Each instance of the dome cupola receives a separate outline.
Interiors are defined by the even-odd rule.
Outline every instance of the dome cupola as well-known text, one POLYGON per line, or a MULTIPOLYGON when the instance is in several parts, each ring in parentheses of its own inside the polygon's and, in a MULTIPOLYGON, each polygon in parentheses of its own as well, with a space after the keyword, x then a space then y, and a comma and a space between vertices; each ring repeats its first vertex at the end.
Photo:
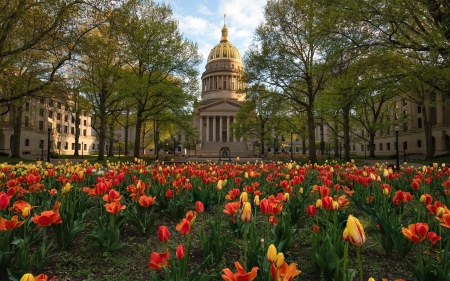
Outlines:
POLYGON ((216 59, 224 59, 228 58, 237 60, 242 63, 242 59, 238 49, 233 45, 232 45, 228 39, 228 29, 226 26, 226 20, 225 22, 226 14, 224 17, 224 25, 222 29, 222 36, 219 44, 218 44, 213 48, 211 50, 208 56, 207 62, 209 62, 216 59))

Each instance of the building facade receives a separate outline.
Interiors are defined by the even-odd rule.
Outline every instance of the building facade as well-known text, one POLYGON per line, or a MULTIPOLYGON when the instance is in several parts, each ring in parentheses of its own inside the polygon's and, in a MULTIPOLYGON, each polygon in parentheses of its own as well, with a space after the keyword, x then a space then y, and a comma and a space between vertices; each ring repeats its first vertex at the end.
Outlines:
POLYGON ((76 144, 80 155, 87 155, 99 149, 95 147, 95 137, 93 134, 91 124, 91 117, 85 112, 80 116, 79 135, 79 140, 78 144, 75 143, 75 115, 71 112, 69 104, 70 102, 59 100, 55 98, 41 98, 37 99, 31 99, 24 102, 23 108, 21 134, 20 139, 16 140, 11 122, 13 117, 13 112, 0 116, 0 152, 11 154, 11 144, 16 141, 20 142, 20 152, 22 155, 45 156, 48 152, 48 140, 50 136, 50 151, 63 155, 70 155, 74 153, 76 144))

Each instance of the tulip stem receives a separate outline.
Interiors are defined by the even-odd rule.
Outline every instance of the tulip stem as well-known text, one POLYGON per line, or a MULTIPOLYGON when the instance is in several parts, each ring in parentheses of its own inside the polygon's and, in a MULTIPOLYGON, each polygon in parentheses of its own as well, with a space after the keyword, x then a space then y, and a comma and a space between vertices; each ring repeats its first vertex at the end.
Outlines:
POLYGON ((348 246, 349 242, 347 241, 345 241, 344 255, 343 270, 343 281, 347 281, 347 269, 348 271, 347 267, 348 253, 348 246))
POLYGON ((245 222, 243 235, 244 251, 244 268, 246 272, 247 270, 247 242, 248 224, 246 223, 245 222))
POLYGON ((357 247, 357 254, 358 266, 359 270, 360 280, 361 281, 363 280, 362 269, 362 264, 360 255, 360 251, 361 247, 359 247, 361 246, 357 247))

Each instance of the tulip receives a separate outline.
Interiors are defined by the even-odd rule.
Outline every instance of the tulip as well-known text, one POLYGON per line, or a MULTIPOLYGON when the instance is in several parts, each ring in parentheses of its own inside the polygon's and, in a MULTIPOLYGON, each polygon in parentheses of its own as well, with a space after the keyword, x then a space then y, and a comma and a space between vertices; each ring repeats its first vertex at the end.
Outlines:
POLYGON ((38 225, 42 227, 46 227, 51 225, 54 224, 58 224, 62 222, 62 220, 59 214, 53 211, 44 211, 40 216, 36 215, 32 218, 32 221, 36 223, 38 225))
POLYGON ((439 236, 434 232, 429 232, 427 236, 427 240, 432 244, 433 247, 436 243, 436 242, 440 241, 442 238, 443 237, 439 236))
POLYGON ((170 254, 168 250, 165 250, 167 251, 162 253, 152 252, 150 255, 150 261, 148 265, 149 268, 155 270, 159 270, 166 267, 166 266, 170 266, 169 261, 168 261, 170 258, 170 254))
POLYGON ((241 204, 245 202, 248 202, 248 193, 246 192, 242 192, 240 196, 240 200, 241 204))
POLYGON ((252 219, 252 213, 251 204, 247 202, 244 202, 241 213, 241 217, 240 217, 243 222, 250 222, 252 219))
POLYGON ((202 202, 201 201, 197 201, 195 204, 197 213, 198 213, 200 214, 204 212, 204 206, 202 202))
POLYGON ((348 238, 351 243, 356 246, 361 246, 365 243, 366 239, 366 238, 363 227, 362 226, 358 219, 351 215, 350 214, 347 221, 347 225, 346 229, 348 234, 348 238))
POLYGON ((139 198, 139 205, 143 207, 150 207, 154 204, 156 197, 157 196, 151 196, 141 195, 139 198))
POLYGON ((2 191, 1 193, 0 191, 0 210, 5 210, 8 206, 10 202, 10 198, 6 193, 2 191))
POLYGON ((237 271, 238 272, 234 273, 229 269, 227 268, 223 269, 224 274, 222 274, 222 278, 226 281, 250 281, 254 280, 257 276, 257 271, 260 269, 257 267, 253 267, 251 271, 247 273, 245 271, 241 264, 237 261, 236 260, 235 264, 237 271))
POLYGON ((256 195, 254 199, 254 204, 255 206, 259 206, 260 204, 260 199, 258 195, 256 195))
POLYGON ((268 249, 266 256, 267 260, 271 263, 274 263, 276 261, 277 255, 277 250, 275 246, 273 245, 275 244, 271 244, 268 249))
POLYGON ((279 254, 278 252, 276 259, 275 263, 274 263, 277 269, 280 269, 284 262, 284 255, 281 251, 279 254))
POLYGON ((308 216, 312 217, 316 216, 316 207, 313 205, 309 205, 307 208, 307 212, 308 216))
POLYGON ((176 230, 180 231, 183 235, 188 235, 190 231, 191 225, 189 221, 190 220, 185 219, 181 219, 183 220, 176 226, 176 230))
POLYGON ((22 217, 25 219, 29 217, 30 215, 30 208, 28 207, 26 207, 22 209, 22 217))
POLYGON ((66 183, 63 189, 63 193, 62 191, 63 194, 66 193, 70 192, 72 188, 71 184, 69 183, 70 182, 66 183))
POLYGON ((160 241, 164 243, 167 242, 170 238, 170 233, 167 227, 165 226, 160 226, 158 230, 158 236, 160 241))
POLYGON ((218 190, 222 190, 223 186, 223 180, 219 180, 217 183, 217 185, 216 189, 218 190))
POLYGON ((289 265, 285 262, 284 261, 280 268, 277 268, 275 264, 272 264, 270 271, 271 275, 274 280, 275 281, 291 281, 293 280, 295 276, 299 275, 301 272, 300 270, 297 270, 296 265, 294 262, 289 265))
POLYGON ((265 198, 260 201, 260 209, 263 214, 269 214, 270 212, 270 204, 268 199, 266 198, 265 198))
POLYGON ((410 224, 407 229, 403 227, 402 230, 403 235, 411 241, 415 243, 417 243, 421 242, 427 238, 428 229, 429 229, 428 225, 425 223, 420 222, 415 224, 410 224))
POLYGON ((21 277, 20 281, 34 281, 34 277, 31 273, 27 273, 25 274, 21 277))
POLYGON ((112 214, 116 214, 122 210, 126 208, 126 206, 121 204, 119 201, 114 201, 110 203, 107 203, 104 205, 106 209, 106 211, 112 214))
POLYGON ((182 259, 183 259, 185 255, 185 251, 183 245, 179 244, 181 245, 178 245, 176 252, 176 257, 181 260, 182 259))

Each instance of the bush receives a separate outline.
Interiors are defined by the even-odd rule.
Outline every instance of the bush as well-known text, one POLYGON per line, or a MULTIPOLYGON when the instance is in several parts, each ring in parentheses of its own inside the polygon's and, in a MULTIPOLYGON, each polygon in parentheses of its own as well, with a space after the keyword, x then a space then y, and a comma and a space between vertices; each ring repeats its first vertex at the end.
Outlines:
POLYGON ((50 155, 51 158, 59 158, 59 154, 55 152, 51 152, 50 155))
POLYGON ((0 152, 0 157, 9 157, 9 153, 4 152, 0 152))

